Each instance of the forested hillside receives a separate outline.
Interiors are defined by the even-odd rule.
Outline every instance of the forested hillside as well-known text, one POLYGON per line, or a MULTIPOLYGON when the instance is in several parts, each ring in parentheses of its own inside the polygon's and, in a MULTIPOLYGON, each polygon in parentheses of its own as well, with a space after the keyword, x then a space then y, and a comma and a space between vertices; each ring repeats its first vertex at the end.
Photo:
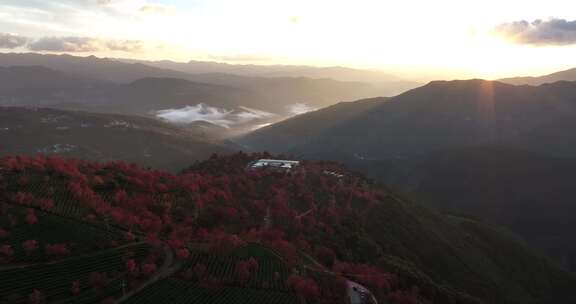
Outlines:
POLYGON ((370 289, 380 302, 403 303, 572 303, 571 288, 576 281, 574 277, 557 269, 544 258, 532 252, 507 232, 474 220, 442 215, 400 198, 386 188, 332 162, 306 162, 290 173, 267 170, 245 171, 246 165, 253 159, 271 156, 238 154, 230 157, 213 156, 209 160, 194 164, 179 175, 147 170, 123 163, 100 164, 83 161, 67 161, 51 158, 8 157, 0 162, 0 182, 2 209, 2 261, 8 267, 21 265, 31 272, 50 273, 37 262, 48 261, 86 265, 97 250, 116 250, 142 242, 142 254, 130 253, 100 269, 70 276, 44 283, 30 279, 27 287, 6 287, 4 300, 28 298, 41 299, 71 299, 75 296, 89 296, 84 291, 97 285, 97 293, 90 296, 108 299, 127 297, 151 302, 166 297, 174 297, 174 303, 202 303, 208 299, 216 299, 214 303, 229 303, 241 298, 268 299, 269 303, 295 303, 296 299, 306 299, 307 303, 345 303, 344 285, 347 279, 361 283, 370 289), (39 225, 50 225, 51 217, 64 217, 60 225, 69 220, 111 235, 96 243, 71 237, 57 239, 39 225), (66 286, 71 286, 72 294, 66 293, 66 286), (242 292, 248 288, 254 293, 242 292))

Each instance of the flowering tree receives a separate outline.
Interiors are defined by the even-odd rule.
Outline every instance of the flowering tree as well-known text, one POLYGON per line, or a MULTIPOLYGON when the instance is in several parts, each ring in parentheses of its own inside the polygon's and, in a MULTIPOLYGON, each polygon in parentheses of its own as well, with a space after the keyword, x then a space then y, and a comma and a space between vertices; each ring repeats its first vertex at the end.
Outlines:
POLYGON ((27 209, 27 210, 25 218, 26 223, 30 225, 34 225, 38 223, 38 219, 35 213, 35 210, 33 209, 27 209))
POLYGON ((324 265, 330 268, 333 266, 336 260, 336 255, 332 249, 322 246, 317 246, 314 252, 314 254, 318 261, 324 265))
POLYGON ((36 251, 37 250, 39 245, 37 240, 27 240, 22 243, 22 248, 24 249, 25 253, 29 255, 36 251))
POLYGON ((152 263, 146 263, 141 267, 142 271, 142 274, 146 276, 150 276, 154 273, 156 272, 157 268, 156 264, 152 263))
POLYGON ((97 290, 99 290, 106 286, 108 279, 108 277, 106 273, 100 272, 91 272, 88 277, 88 285, 97 290))
POLYGON ((44 303, 44 298, 45 298, 43 293, 36 289, 35 288, 29 296, 28 304, 39 304, 44 303))
POLYGON ((51 245, 46 243, 45 250, 46 255, 51 256, 58 257, 62 257, 66 256, 70 254, 70 252, 66 244, 55 244, 51 245))
POLYGON ((0 239, 2 239, 6 238, 10 236, 10 232, 8 230, 0 228, 0 239))
POLYGON ((11 260, 14 254, 14 251, 11 245, 3 244, 5 245, 0 245, 0 261, 7 261, 11 260))
MULTIPOLYGON (((358 282, 377 292, 379 299, 402 289, 392 276, 370 264, 357 264, 359 256, 365 256, 366 248, 370 247, 371 258, 363 261, 376 261, 381 255, 378 245, 362 246, 350 246, 349 241, 361 239, 360 235, 366 227, 363 221, 374 205, 382 201, 385 194, 382 190, 374 189, 361 177, 347 171, 340 165, 328 162, 302 162, 300 169, 287 174, 264 170, 245 172, 245 165, 254 159, 272 157, 264 154, 251 155, 240 153, 225 157, 215 155, 205 162, 198 163, 177 176, 162 172, 142 169, 123 162, 99 164, 89 162, 37 157, 10 157, 0 160, 0 168, 11 174, 6 174, 8 181, 0 180, 0 192, 4 183, 20 185, 17 190, 3 191, 11 206, 19 205, 26 210, 23 221, 28 225, 37 225, 41 211, 80 210, 79 220, 102 224, 123 230, 121 240, 105 241, 107 247, 137 241, 140 235, 157 249, 169 246, 182 261, 191 257, 191 243, 202 243, 207 246, 210 254, 221 256, 230 255, 247 242, 255 242, 271 249, 289 267, 301 266, 301 252, 314 257, 329 271, 358 282), (58 190, 38 191, 47 185, 58 190)), ((311 303, 330 303, 343 288, 334 288, 313 276, 313 272, 290 277, 290 288, 311 303)), ((126 271, 134 281, 157 272, 158 258, 137 259, 128 257, 125 261, 126 271)), ((239 261, 234 267, 235 278, 242 284, 250 284, 260 266, 256 258, 239 261)), ((202 281, 207 286, 220 286, 231 283, 210 276, 208 267, 201 263, 182 273, 183 277, 202 281)), ((22 219, 19 212, 16 217, 2 204, 0 212, 7 219, 5 228, 0 228, 0 241, 9 237, 22 219)), ((47 244, 43 247, 46 255, 54 257, 69 256, 73 247, 68 244, 47 244)), ((106 273, 91 273, 88 280, 91 287, 100 288, 108 281, 106 273)), ((39 242, 31 238, 21 244, 27 255, 37 252, 39 242)), ((15 253, 11 245, 0 245, 0 259, 8 259, 15 253)), ((396 300, 414 293, 401 293, 392 296, 396 300)), ((277 272, 271 277, 275 282, 284 276, 277 272)), ((72 285, 73 292, 80 287, 72 285)))
POLYGON ((287 281, 287 285, 295 291, 297 295, 305 299, 307 303, 313 303, 319 298, 321 294, 320 289, 317 283, 313 279, 300 276, 296 275, 291 275, 287 281))

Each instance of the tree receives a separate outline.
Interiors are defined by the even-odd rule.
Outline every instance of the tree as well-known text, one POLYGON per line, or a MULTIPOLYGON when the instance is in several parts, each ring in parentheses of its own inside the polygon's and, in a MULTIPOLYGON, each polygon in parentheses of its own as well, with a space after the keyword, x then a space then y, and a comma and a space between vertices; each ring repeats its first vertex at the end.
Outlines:
POLYGON ((330 268, 332 268, 336 260, 336 256, 333 250, 323 246, 317 246, 314 252, 314 254, 318 261, 324 265, 330 268))
POLYGON ((30 225, 34 225, 38 223, 38 219, 35 213, 34 209, 27 209, 27 212, 25 218, 26 223, 30 225))
POLYGON ((88 277, 88 284, 93 288, 99 290, 106 286, 108 278, 107 277, 106 273, 96 272, 91 272, 88 277))
POLYGON ((117 301, 113 300, 115 299, 111 297, 109 297, 105 298, 105 299, 101 301, 101 304, 113 304, 117 301))
POLYGON ((142 265, 142 273, 147 276, 149 276, 156 272, 157 268, 156 264, 152 263, 144 263, 146 264, 142 265))
POLYGON ((31 304, 37 304, 44 303, 45 298, 43 293, 36 289, 34 289, 30 295, 29 293, 29 298, 28 303, 31 304))
POLYGON ((8 260, 12 258, 14 254, 14 251, 11 245, 0 245, 0 257, 4 260, 8 260))
POLYGON ((0 239, 6 238, 10 236, 10 232, 7 230, 0 228, 0 239))
POLYGON ((31 254, 38 249, 38 241, 36 240, 27 240, 22 243, 22 247, 27 255, 29 255, 31 254))
POLYGON ((138 267, 136 262, 134 259, 130 259, 126 261, 126 268, 129 274, 134 275, 136 275, 138 271, 138 267))
POLYGON ((235 271, 237 276, 240 283, 241 284, 243 285, 247 284, 250 279, 251 275, 251 274, 248 263, 245 261, 240 261, 236 263, 235 271))
POLYGON ((42 199, 38 199, 38 204, 41 210, 48 211, 52 210, 54 207, 54 202, 52 199, 46 198, 40 198, 42 199))
POLYGON ((177 253, 178 257, 182 259, 187 259, 190 255, 190 254, 189 250, 185 248, 182 248, 177 251, 177 253))
POLYGON ((297 295, 302 297, 308 302, 313 302, 320 297, 321 293, 320 289, 318 285, 315 280, 296 275, 291 275, 287 281, 287 285, 295 291, 297 295))
POLYGON ((71 291, 72 295, 76 295, 75 296, 79 294, 81 290, 80 283, 80 281, 74 281, 73 283, 72 281, 71 291))
POLYGON ((61 257, 66 256, 70 254, 69 250, 65 244, 55 244, 51 245, 46 243, 45 250, 46 255, 50 256, 61 257))
POLYGON ((193 275, 194 275, 196 279, 200 280, 204 278, 207 272, 207 268, 204 264, 200 263, 198 264, 196 264, 192 270, 193 270, 193 275))

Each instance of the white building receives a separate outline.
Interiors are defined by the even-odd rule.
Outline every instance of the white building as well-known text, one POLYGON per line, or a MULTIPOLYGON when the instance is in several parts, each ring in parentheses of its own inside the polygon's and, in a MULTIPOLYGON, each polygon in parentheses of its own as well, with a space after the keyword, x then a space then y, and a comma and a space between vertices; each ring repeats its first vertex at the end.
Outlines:
POLYGON ((378 304, 375 298, 368 289, 361 285, 355 282, 351 281, 347 281, 348 289, 348 294, 350 298, 350 304, 378 304))
POLYGON ((272 169, 282 171, 290 171, 295 168, 299 166, 300 162, 298 161, 285 160, 265 159, 259 159, 248 164, 247 169, 249 170, 268 169, 272 169))

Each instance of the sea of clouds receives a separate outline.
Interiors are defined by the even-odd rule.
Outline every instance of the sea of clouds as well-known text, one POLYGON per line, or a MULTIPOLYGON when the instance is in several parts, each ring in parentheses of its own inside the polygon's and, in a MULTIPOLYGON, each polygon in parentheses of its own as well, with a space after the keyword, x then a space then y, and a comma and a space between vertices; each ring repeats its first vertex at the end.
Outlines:
MULTIPOLYGON (((250 123, 256 123, 260 126, 265 126, 270 124, 268 121, 282 117, 280 115, 264 111, 241 106, 233 110, 215 107, 200 103, 200 104, 173 109, 167 109, 154 112, 156 117, 165 121, 176 124, 188 124, 199 121, 203 121, 226 128, 229 128, 250 123)), ((289 117, 306 113, 317 109, 311 107, 304 103, 296 103, 286 107, 287 115, 289 117)))
POLYGON ((296 115, 300 115, 308 112, 318 110, 315 108, 311 107, 308 105, 304 103, 297 103, 287 106, 288 113, 292 115, 292 116, 296 115))
POLYGON ((169 122, 177 124, 187 124, 199 121, 203 121, 227 128, 228 128, 258 120, 274 118, 276 114, 246 107, 240 107, 236 110, 232 110, 209 106, 205 104, 196 104, 198 105, 188 106, 176 109, 167 109, 158 111, 155 113, 156 117, 169 122))

